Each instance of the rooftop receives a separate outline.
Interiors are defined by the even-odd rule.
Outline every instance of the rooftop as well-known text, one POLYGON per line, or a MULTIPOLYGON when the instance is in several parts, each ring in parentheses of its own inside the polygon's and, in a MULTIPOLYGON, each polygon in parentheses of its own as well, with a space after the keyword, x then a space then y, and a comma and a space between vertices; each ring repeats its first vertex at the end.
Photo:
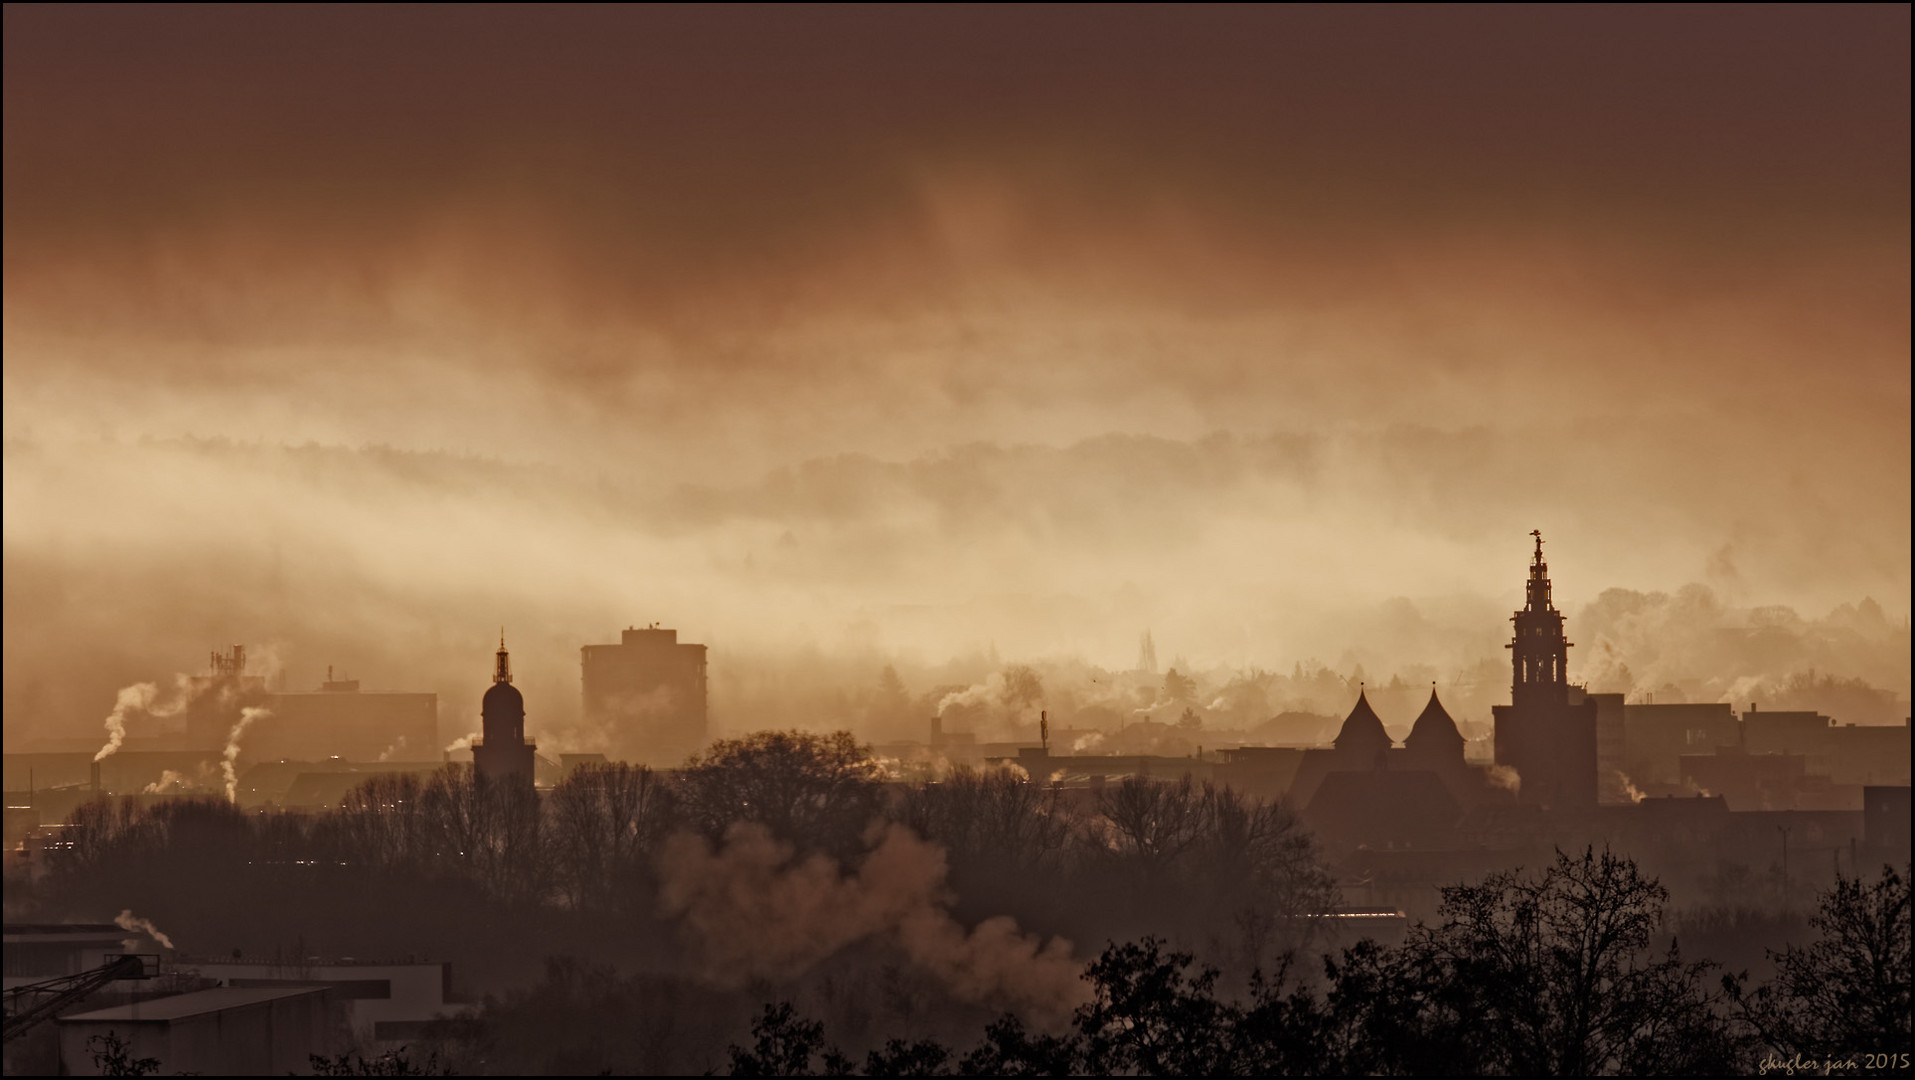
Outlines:
POLYGON ((205 1015, 291 998, 326 992, 326 986, 268 988, 220 988, 198 991, 87 1012, 57 1017, 59 1023, 94 1022, 165 1022, 205 1015))

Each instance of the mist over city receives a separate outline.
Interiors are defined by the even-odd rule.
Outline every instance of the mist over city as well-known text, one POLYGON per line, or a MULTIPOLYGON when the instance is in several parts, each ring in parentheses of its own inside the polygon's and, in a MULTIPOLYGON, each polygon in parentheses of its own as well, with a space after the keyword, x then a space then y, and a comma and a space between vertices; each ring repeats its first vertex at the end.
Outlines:
POLYGON ((1910 520, 1909 17, 1906 6, 269 7, 13 6, 4 11, 4 640, 6 1071, 10 1074, 1586 1074, 1905 1073, 1909 1067, 1910 520))

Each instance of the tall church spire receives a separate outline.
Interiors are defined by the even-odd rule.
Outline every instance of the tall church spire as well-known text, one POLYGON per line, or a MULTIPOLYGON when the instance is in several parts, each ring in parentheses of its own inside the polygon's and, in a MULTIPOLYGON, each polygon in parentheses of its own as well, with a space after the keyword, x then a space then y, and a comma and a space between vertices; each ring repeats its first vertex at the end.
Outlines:
POLYGON ((1527 705, 1564 705, 1567 701, 1566 649, 1572 644, 1566 640, 1563 615, 1553 607, 1547 564, 1542 553, 1543 538, 1537 529, 1530 534, 1535 538, 1535 549, 1529 569, 1525 606, 1511 617, 1515 625, 1514 639, 1507 647, 1512 650, 1512 704, 1519 707, 1527 705))
POLYGON ((494 679, 495 684, 512 682, 508 651, 506 645, 502 627, 499 649, 496 653, 494 679))
POLYGON ((1533 530, 1531 535, 1535 538, 1535 551, 1532 559, 1526 591, 1526 611, 1543 611, 1552 610, 1551 587, 1542 550, 1543 539, 1540 530, 1533 530))

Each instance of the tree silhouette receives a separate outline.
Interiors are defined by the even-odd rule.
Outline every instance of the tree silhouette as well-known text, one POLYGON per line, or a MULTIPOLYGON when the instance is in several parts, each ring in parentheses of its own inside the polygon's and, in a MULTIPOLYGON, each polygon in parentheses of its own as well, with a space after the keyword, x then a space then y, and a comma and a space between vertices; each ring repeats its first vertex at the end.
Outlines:
POLYGON ((1783 1053, 1821 1060, 1856 1057, 1857 1072, 1869 1071, 1864 1053, 1886 1055, 1888 1062, 1881 1071, 1896 1071, 1894 1055, 1902 1055, 1900 1071, 1906 1071, 1911 1045, 1911 918, 1909 877, 1886 865, 1876 881, 1839 876, 1833 887, 1821 895, 1818 910, 1809 922, 1822 936, 1810 945, 1770 954, 1778 966, 1774 980, 1746 994, 1738 978, 1725 978, 1725 985, 1764 1042, 1783 1053))
POLYGON ((157 1073, 161 1064, 158 1058, 136 1058, 132 1056, 131 1045, 118 1037, 116 1032, 110 1031, 104 1034, 87 1037, 86 1047, 100 1076, 147 1076, 157 1073))
POLYGON ((1497 872, 1478 884, 1444 888, 1439 927, 1417 926, 1400 951, 1346 951, 1343 965, 1333 967, 1332 1016, 1347 1005, 1363 1032, 1345 1043, 1360 1058, 1359 1044, 1388 1049, 1371 1066, 1437 1067, 1482 1073, 1581 1075, 1615 1072, 1706 1074, 1735 1070, 1743 1049, 1716 996, 1703 985, 1708 963, 1684 963, 1674 943, 1659 957, 1649 947, 1661 924, 1667 892, 1624 857, 1587 850, 1578 858, 1558 852, 1554 864, 1539 875, 1497 872))
POLYGON ((795 731, 761 731, 736 740, 721 740, 689 761, 678 782, 690 821, 716 841, 732 823, 746 821, 762 824, 776 837, 804 850, 822 850, 846 860, 862 850, 861 835, 880 809, 881 773, 868 752, 848 731, 822 735, 795 731))

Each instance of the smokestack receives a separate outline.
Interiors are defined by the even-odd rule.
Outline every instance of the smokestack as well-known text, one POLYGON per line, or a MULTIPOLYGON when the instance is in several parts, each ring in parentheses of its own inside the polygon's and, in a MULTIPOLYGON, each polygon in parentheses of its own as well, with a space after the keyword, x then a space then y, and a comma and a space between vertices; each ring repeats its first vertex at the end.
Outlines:
POLYGON ((91 764, 90 779, 92 792, 96 795, 100 794, 101 788, 101 768, 100 763, 96 760, 91 764))

